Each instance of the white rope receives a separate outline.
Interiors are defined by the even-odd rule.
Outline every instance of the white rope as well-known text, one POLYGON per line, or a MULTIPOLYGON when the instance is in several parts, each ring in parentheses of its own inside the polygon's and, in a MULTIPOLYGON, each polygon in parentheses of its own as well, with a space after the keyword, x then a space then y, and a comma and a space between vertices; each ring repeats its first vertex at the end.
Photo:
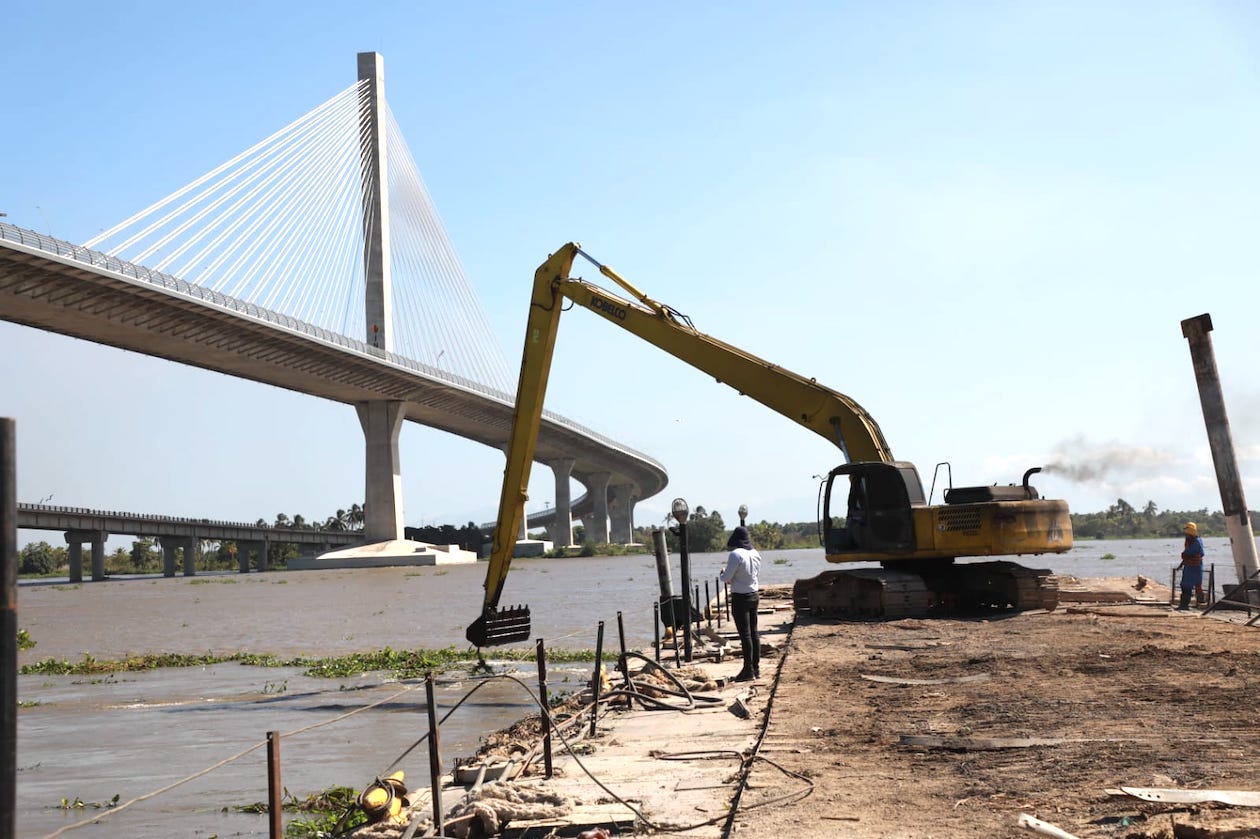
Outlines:
MULTIPOLYGON (((64 826, 43 838, 53 839, 69 831, 91 824, 103 821, 108 817, 132 806, 190 782, 239 759, 267 745, 267 741, 264 740, 195 773, 160 788, 136 797, 90 818, 64 826)), ((281 740, 338 722, 354 715, 393 701, 418 687, 415 685, 406 687, 390 696, 323 721, 318 722, 279 735, 281 740)))

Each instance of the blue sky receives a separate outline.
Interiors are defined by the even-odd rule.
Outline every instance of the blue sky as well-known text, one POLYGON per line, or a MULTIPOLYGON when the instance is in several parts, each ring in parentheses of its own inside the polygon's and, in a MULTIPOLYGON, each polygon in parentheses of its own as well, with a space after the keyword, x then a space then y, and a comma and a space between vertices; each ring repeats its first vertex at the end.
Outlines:
MULTIPOLYGON (((1181 320, 1207 311, 1250 506, 1260 504, 1260 392, 1246 366, 1260 356, 1255 318, 1260 178, 1260 13, 1249 3, 500 3, 154 2, 17 4, 7 12, 0 119, 0 209, 11 223, 82 242, 235 155, 353 83, 358 51, 384 55, 387 98, 510 363, 517 361, 532 271, 557 245, 575 239, 650 295, 691 316, 698 328, 848 394, 874 414, 897 457, 917 463, 927 483, 937 462, 949 461, 955 484, 1014 483, 1027 467, 1059 461, 1098 467, 1088 483, 1042 475, 1038 487, 1084 513, 1121 499, 1173 509, 1221 508, 1181 320)), ((352 408, 0 322, 0 414, 18 419, 20 500, 247 521, 284 512, 319 519, 362 498, 362 438, 352 408)), ((584 311, 563 320, 548 407, 652 455, 670 469, 671 486, 637 508, 638 524, 659 523, 675 495, 733 518, 742 502, 757 520, 812 520, 816 475, 837 464, 839 453, 823 441, 584 311)), ((435 431, 408 426, 401 441, 408 524, 492 520, 503 455, 435 431)), ((550 471, 536 467, 532 507, 552 498, 550 471)))

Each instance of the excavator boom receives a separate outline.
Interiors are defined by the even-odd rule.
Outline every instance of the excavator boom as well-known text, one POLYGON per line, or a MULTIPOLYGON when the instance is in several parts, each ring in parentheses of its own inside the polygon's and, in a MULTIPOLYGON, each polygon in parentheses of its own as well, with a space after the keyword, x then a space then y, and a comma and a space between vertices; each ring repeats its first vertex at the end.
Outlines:
POLYGON ((845 395, 696 330, 687 317, 668 306, 652 300, 611 269, 590 258, 576 243, 568 243, 548 258, 535 273, 505 471, 486 580, 482 615, 466 630, 468 641, 479 647, 529 638, 528 610, 498 610, 498 605, 522 524, 532 462, 536 447, 559 321, 565 299, 587 309, 808 428, 840 448, 847 460, 893 462, 892 454, 876 422, 862 407, 845 395), (593 263, 604 276, 620 286, 633 301, 571 276, 574 262, 579 255, 593 263))
POLYGON ((862 407, 845 395, 698 331, 684 314, 647 296, 611 269, 592 258, 570 242, 546 260, 535 272, 507 461, 486 580, 482 615, 467 629, 467 639, 478 647, 528 639, 531 625, 527 606, 501 611, 498 606, 521 526, 559 322, 565 300, 587 309, 834 443, 847 461, 829 472, 820 525, 827 560, 835 563, 875 561, 898 570, 892 573, 828 572, 813 581, 798 581, 796 602, 824 613, 863 616, 900 614, 892 609, 895 597, 905 599, 904 614, 925 614, 957 603, 1016 608, 1046 608, 1058 602, 1047 571, 1032 571, 1008 562, 990 562, 946 570, 955 558, 1064 552, 1073 544, 1066 502, 1041 499, 1025 477, 1022 486, 951 489, 944 505, 929 506, 914 464, 895 461, 878 425, 862 407), (624 292, 624 297, 571 275, 577 256, 587 259, 624 292), (833 485, 843 480, 844 490, 834 493, 845 514, 832 516, 833 485), (900 590, 915 594, 889 594, 898 574, 900 590))

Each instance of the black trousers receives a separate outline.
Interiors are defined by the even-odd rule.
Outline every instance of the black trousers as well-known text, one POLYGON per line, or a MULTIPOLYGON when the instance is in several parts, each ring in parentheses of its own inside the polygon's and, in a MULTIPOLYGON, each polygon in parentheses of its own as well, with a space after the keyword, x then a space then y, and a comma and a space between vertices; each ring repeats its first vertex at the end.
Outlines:
POLYGON ((746 594, 732 593, 730 598, 732 615, 740 640, 744 660, 743 671, 753 675, 759 675, 759 659, 760 647, 757 614, 760 596, 756 593, 746 594))

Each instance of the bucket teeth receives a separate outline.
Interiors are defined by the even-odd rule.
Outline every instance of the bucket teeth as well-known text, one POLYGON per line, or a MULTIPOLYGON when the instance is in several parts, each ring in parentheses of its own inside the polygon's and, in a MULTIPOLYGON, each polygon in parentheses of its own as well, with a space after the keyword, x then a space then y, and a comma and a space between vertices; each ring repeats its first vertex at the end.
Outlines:
POLYGON ((531 614, 528 605, 499 609, 488 607, 466 630, 466 639, 476 647, 496 646, 529 640, 531 633, 531 614))

